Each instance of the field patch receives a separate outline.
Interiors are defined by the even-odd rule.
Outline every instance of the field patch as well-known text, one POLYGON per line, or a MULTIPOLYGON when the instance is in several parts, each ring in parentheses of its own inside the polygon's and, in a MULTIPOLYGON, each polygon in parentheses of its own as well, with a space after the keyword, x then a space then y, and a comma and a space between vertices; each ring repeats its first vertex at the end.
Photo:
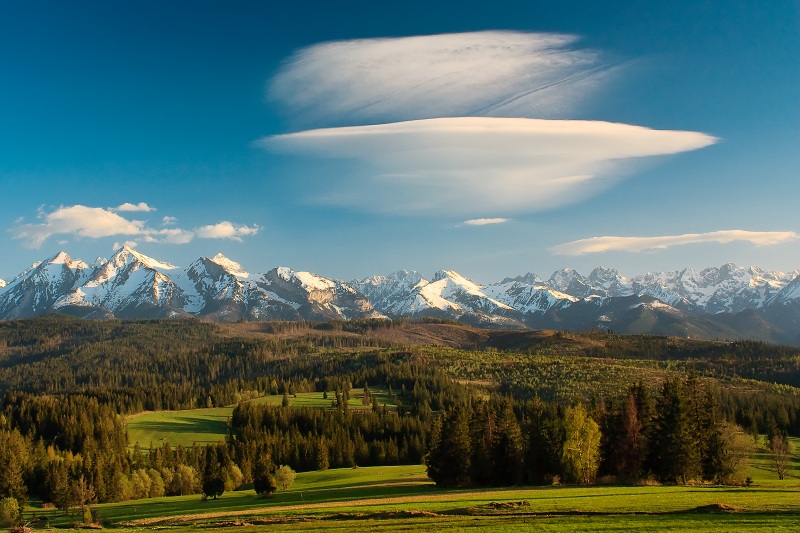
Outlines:
POLYGON ((228 421, 233 409, 229 407, 190 410, 149 412, 136 415, 129 418, 127 424, 130 447, 137 443, 143 449, 148 449, 150 445, 159 446, 166 440, 172 446, 180 445, 184 446, 214 444, 224 440, 228 432, 228 421))
MULTIPOLYGON (((234 406, 173 411, 147 412, 130 416, 126 422, 129 435, 129 446, 133 447, 137 442, 142 449, 148 449, 151 444, 159 446, 166 441, 173 447, 179 445, 184 446, 212 444, 224 441, 229 431, 228 421, 232 415, 234 406)), ((325 393, 321 392, 301 392, 288 396, 289 406, 295 408, 308 408, 331 409, 336 396, 334 392, 325 393)), ((362 405, 363 388, 352 388, 349 393, 348 409, 356 411, 370 410, 373 405, 362 405)), ((371 396, 377 398, 380 406, 392 410, 396 410, 395 402, 386 389, 369 387, 371 396)), ((266 395, 248 401, 255 403, 281 406, 284 395, 266 395)))

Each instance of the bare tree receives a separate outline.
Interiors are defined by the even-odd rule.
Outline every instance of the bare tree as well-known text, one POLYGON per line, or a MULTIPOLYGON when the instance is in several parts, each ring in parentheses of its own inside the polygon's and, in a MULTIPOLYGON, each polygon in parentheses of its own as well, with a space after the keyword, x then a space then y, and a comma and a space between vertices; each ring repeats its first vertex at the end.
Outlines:
POLYGON ((790 460, 791 450, 790 444, 785 435, 775 434, 770 437, 768 442, 769 448, 773 455, 773 465, 778 476, 779 480, 783 480, 787 474, 790 460))

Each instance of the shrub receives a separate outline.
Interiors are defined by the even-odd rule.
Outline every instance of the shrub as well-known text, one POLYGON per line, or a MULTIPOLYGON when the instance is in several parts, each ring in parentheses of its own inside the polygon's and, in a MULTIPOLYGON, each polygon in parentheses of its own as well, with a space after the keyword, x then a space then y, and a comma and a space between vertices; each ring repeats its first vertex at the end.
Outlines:
POLYGON ((0 500, 0 524, 5 527, 12 527, 16 525, 20 517, 19 503, 14 497, 7 497, 0 500))

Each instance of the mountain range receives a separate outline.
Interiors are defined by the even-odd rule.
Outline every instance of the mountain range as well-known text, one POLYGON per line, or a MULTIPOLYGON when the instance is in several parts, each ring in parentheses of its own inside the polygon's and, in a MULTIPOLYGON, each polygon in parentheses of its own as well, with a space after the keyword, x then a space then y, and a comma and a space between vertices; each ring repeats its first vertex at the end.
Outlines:
POLYGON ((800 345, 800 271, 782 272, 755 267, 744 268, 731 263, 698 271, 690 268, 671 272, 648 273, 629 278, 610 268, 597 267, 587 277, 568 267, 557 271, 545 280, 531 273, 486 285, 478 284, 451 270, 440 270, 427 280, 418 271, 404 271, 347 282, 279 266, 261 274, 249 274, 239 264, 219 254, 211 258, 201 257, 183 269, 123 247, 108 259, 99 259, 90 265, 63 252, 35 264, 9 282, 0 281, 0 319, 19 319, 51 313, 64 313, 89 318, 139 319, 195 316, 217 321, 262 320, 345 320, 366 318, 441 317, 484 327, 578 330, 603 329, 623 333, 646 333, 687 337, 731 339, 744 338, 800 345))

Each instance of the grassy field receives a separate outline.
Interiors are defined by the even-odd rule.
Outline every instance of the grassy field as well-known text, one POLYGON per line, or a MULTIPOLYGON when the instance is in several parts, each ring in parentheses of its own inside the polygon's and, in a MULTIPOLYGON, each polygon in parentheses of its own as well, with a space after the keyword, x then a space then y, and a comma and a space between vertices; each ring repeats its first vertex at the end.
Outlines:
MULTIPOLYGON (((146 531, 166 528, 181 532, 217 530, 230 531, 280 531, 288 529, 303 531, 371 530, 402 531, 424 528, 431 531, 454 531, 466 528, 475 531, 528 531, 532 528, 551 531, 796 531, 800 522, 800 458, 795 454, 789 477, 779 482, 769 465, 769 457, 762 453, 753 458, 750 474, 755 483, 749 487, 695 486, 575 486, 448 490, 436 488, 427 477, 423 466, 371 467, 300 473, 292 486, 268 499, 258 498, 252 490, 242 490, 223 494, 219 499, 201 502, 198 495, 142 500, 94 506, 107 528, 123 527, 127 530, 146 531)), ((77 517, 46 511, 51 526, 64 527, 76 521, 77 517)))
POLYGON ((147 449, 152 444, 158 447, 165 440, 174 446, 179 444, 185 446, 190 446, 194 444, 203 445, 209 443, 216 443, 224 439, 228 432, 228 420, 232 413, 233 407, 200 409, 176 411, 147 412, 133 416, 128 419, 127 427, 131 446, 138 443, 142 449, 147 449))
MULTIPOLYGON (((127 426, 131 448, 137 441, 142 449, 148 449, 151 444, 158 446, 166 439, 172 446, 214 443, 224 440, 228 433, 228 420, 232 414, 234 406, 175 411, 148 412, 128 417, 127 426)), ((336 398, 334 393, 329 393, 326 400, 322 392, 289 394, 290 407, 305 407, 330 409, 332 400, 336 398)), ((362 388, 354 388, 350 392, 349 410, 370 410, 372 405, 365 406, 360 403, 364 393, 362 388)), ((390 409, 396 409, 385 389, 371 389, 371 394, 377 398, 380 405, 386 405, 390 409)), ((257 398, 249 401, 256 403, 264 403, 279 406, 283 399, 283 395, 271 395, 257 398)))

